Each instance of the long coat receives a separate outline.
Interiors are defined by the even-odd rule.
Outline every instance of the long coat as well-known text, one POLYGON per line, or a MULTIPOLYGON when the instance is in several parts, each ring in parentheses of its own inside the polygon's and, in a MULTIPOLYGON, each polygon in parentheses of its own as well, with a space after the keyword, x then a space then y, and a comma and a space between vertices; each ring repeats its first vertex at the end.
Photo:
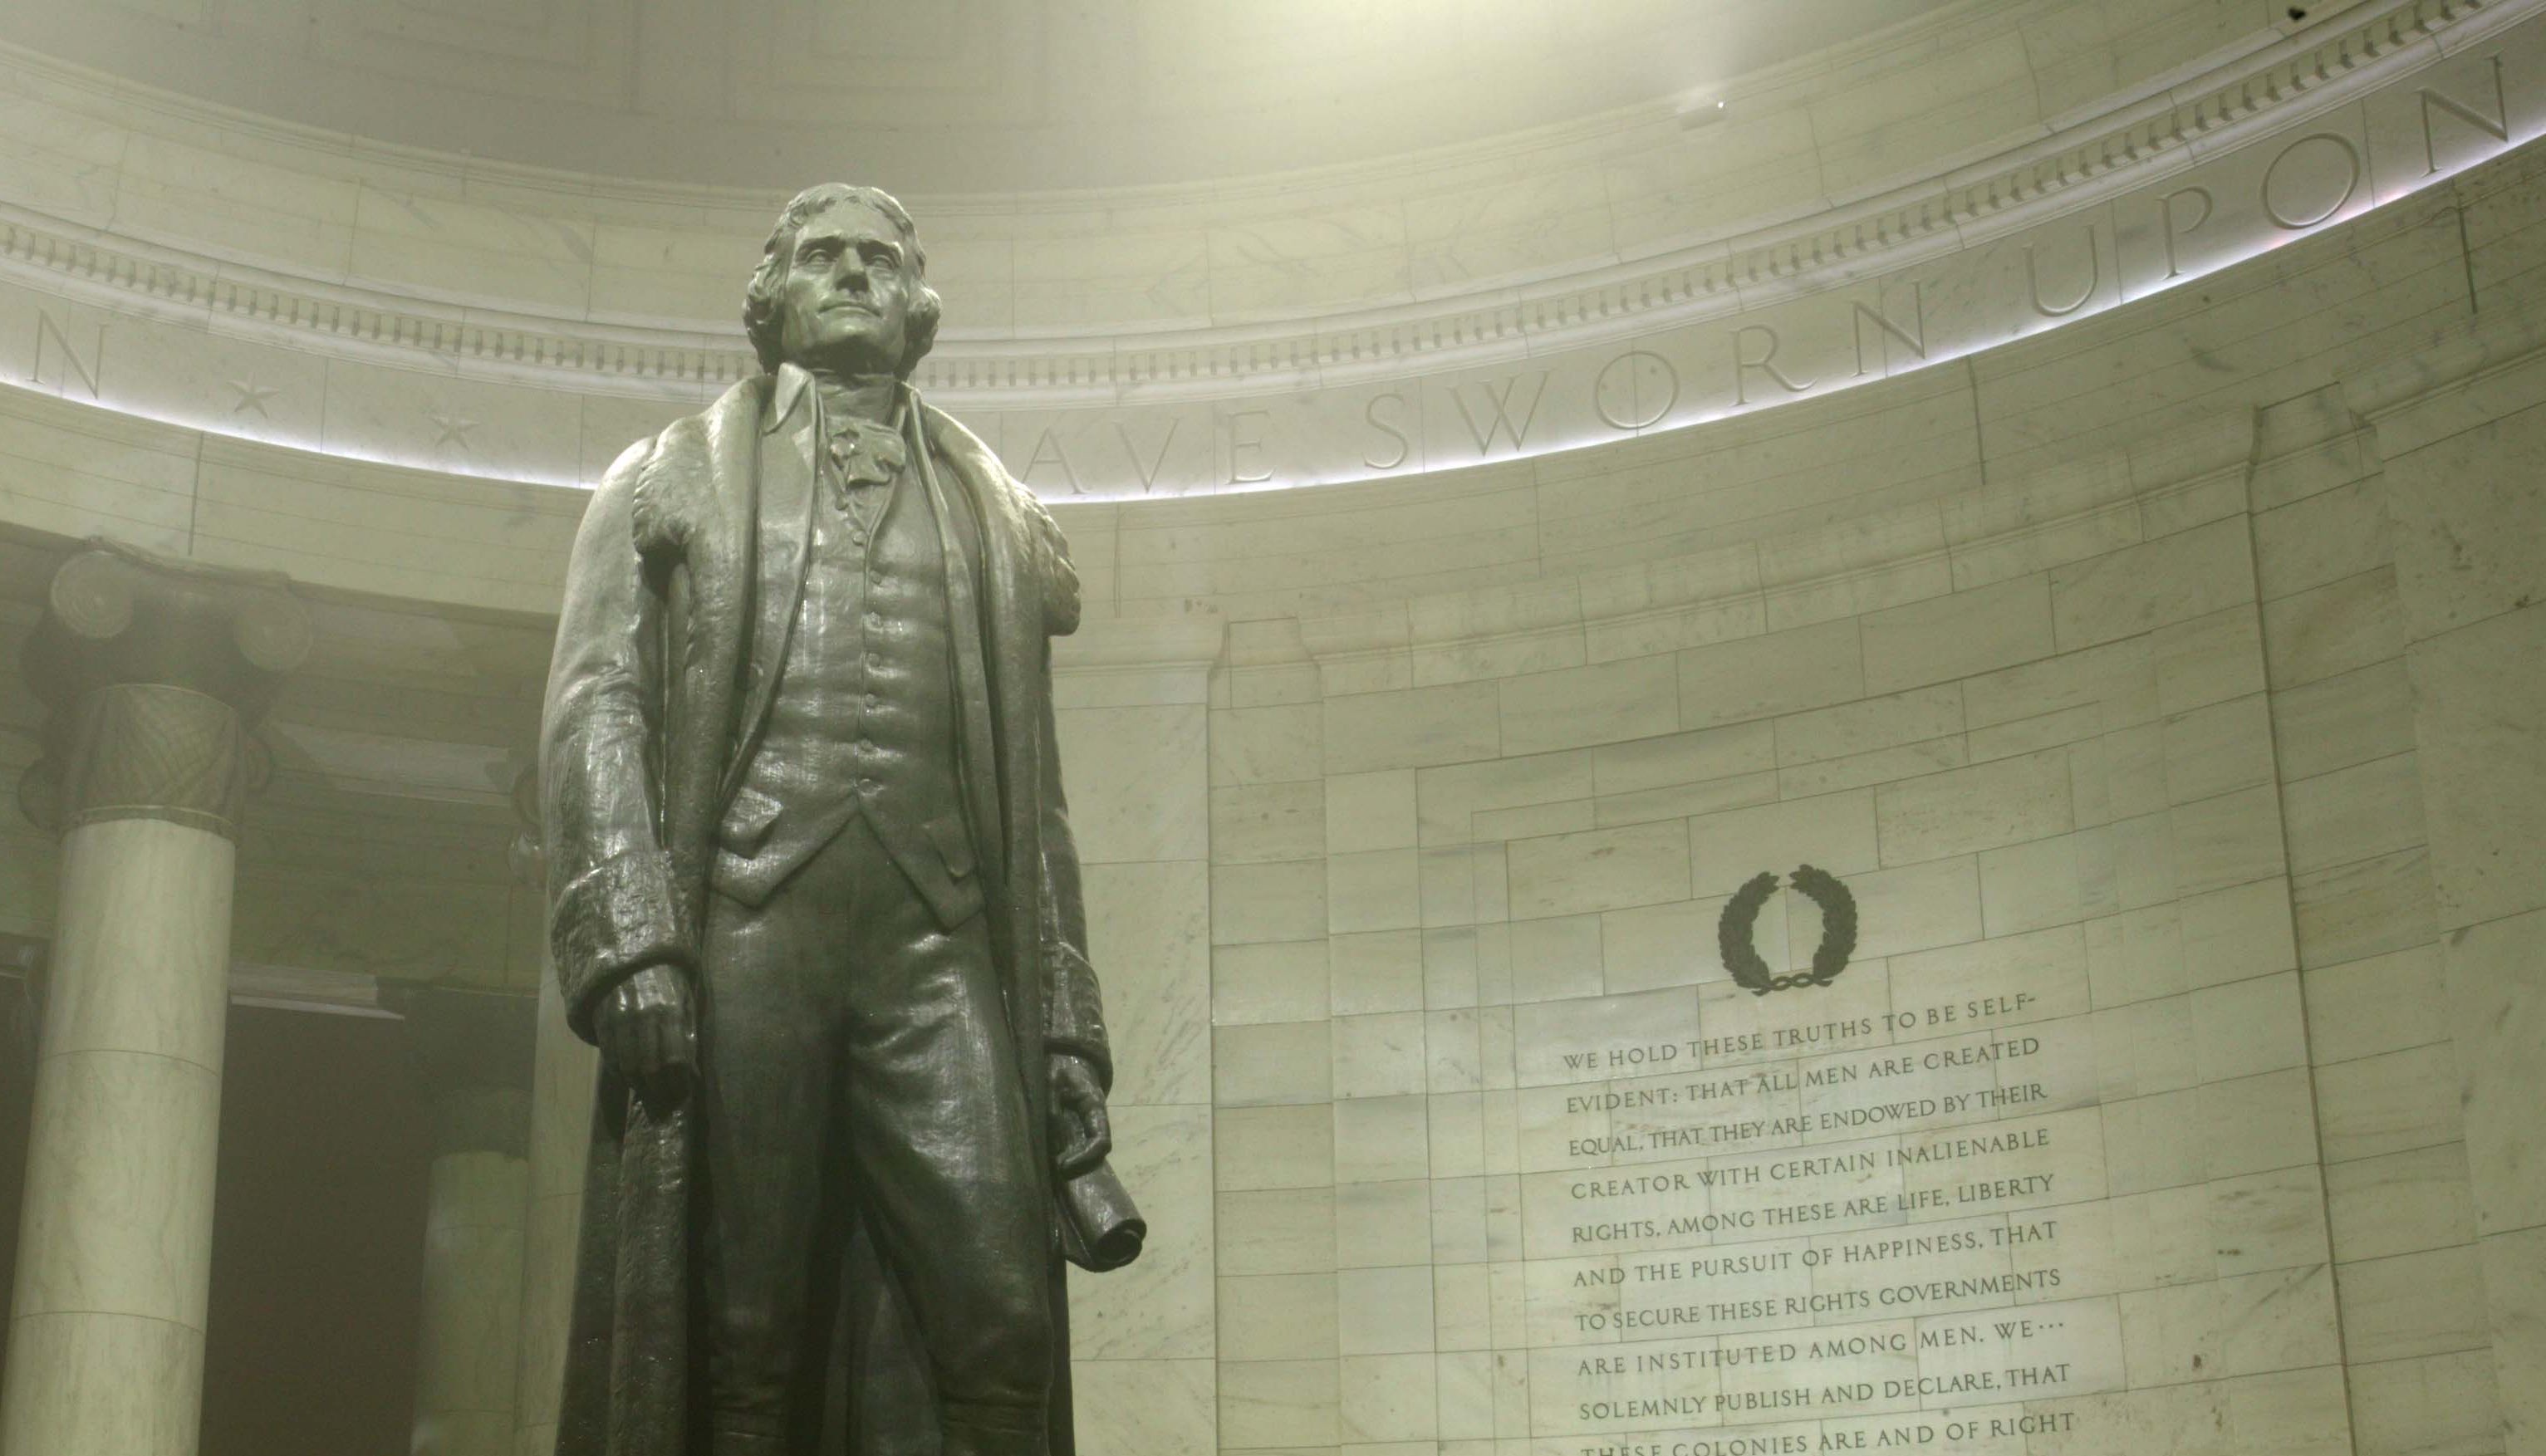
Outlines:
MULTIPOLYGON (((546 704, 540 756, 553 954, 570 1025, 589 1041, 597 1001, 633 970, 663 962, 695 975, 717 830, 759 739, 802 594, 815 494, 813 389, 792 364, 737 385, 709 408, 625 451, 596 489, 574 545, 546 704)), ((964 805, 983 860, 992 941, 1043 1166, 1049 1166, 1047 1053, 1076 1052, 1112 1080, 1100 996, 1086 957, 1079 872, 1054 748, 1049 638, 1076 629, 1079 589, 1058 527, 977 439, 906 390, 902 417, 917 475, 947 520, 948 492, 963 491, 980 528, 977 563, 947 546, 964 805)), ((559 1456, 687 1456, 698 1413, 690 1234, 695 1111, 648 1107, 605 1069, 596 1104, 558 1446, 559 1456)), ((854 1279, 833 1349, 828 1450, 874 1455, 934 1452, 936 1440, 906 1318, 884 1279, 854 1279)), ((1070 1453, 1064 1302, 1059 1253, 1051 1270, 1061 1336, 1053 1419, 1055 1456, 1070 1453)), ((1056 1201, 1056 1249, 1089 1261, 1056 1201)), ((850 1255, 873 1273, 871 1248, 850 1255)))

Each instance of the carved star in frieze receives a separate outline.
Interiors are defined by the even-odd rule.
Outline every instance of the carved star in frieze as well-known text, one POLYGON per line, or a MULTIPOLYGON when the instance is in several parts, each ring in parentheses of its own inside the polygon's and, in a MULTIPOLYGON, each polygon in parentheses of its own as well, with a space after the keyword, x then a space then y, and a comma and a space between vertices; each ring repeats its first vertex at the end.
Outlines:
POLYGON ((251 409, 262 418, 272 418, 266 407, 266 401, 277 397, 281 391, 278 387, 262 386, 252 381, 233 380, 225 382, 226 386, 238 396, 231 411, 235 416, 251 409))
POLYGON ((473 446, 467 435, 481 423, 438 412, 428 413, 427 418, 437 429, 436 445, 456 447, 463 450, 469 450, 473 446))

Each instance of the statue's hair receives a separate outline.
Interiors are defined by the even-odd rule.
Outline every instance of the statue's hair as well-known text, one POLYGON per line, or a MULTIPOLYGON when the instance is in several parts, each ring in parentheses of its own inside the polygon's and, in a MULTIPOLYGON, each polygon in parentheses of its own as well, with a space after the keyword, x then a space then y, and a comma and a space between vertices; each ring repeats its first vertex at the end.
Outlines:
POLYGON ((896 199, 877 188, 827 182, 805 190, 788 203, 764 245, 763 256, 747 287, 742 314, 746 332, 764 371, 775 371, 783 361, 781 350, 782 324, 777 304, 778 291, 789 270, 798 234, 806 220, 827 207, 846 201, 870 206, 891 221, 900 235, 916 287, 907 314, 905 350, 898 373, 906 379, 932 346, 942 312, 941 299, 925 282, 926 255, 918 240, 911 215, 896 199))

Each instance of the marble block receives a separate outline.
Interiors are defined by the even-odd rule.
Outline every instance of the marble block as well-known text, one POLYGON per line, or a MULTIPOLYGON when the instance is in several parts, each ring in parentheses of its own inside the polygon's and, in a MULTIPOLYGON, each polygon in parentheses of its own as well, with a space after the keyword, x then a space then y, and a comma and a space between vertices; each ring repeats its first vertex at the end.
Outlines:
POLYGON ((14 1380, 6 1433, 13 1450, 22 1447, 74 1456, 179 1456, 197 1447, 203 1372, 203 1331, 154 1318, 84 1313, 13 1314, 10 1332, 11 1369, 25 1372, 14 1380), (114 1372, 110 1383, 96 1383, 96 1372, 114 1372), (148 1383, 136 1390, 130 1382, 137 1375, 148 1383))
POLYGON ((1200 860, 1087 864, 1083 875, 1089 953, 1103 987, 1117 1066, 1114 1099, 1128 1104, 1196 1103, 1208 1100, 1211 948, 1210 869, 1200 860))
POLYGON ((1080 1359, 1073 1360, 1071 1376, 1077 1437, 1090 1448, 1124 1456, 1177 1456, 1212 1449, 1216 1439, 1215 1364, 1208 1358, 1152 1359, 1080 1359))
POLYGON ((1068 770, 1072 829, 1083 863, 1206 858, 1212 818, 1208 793, 1206 709, 1186 704, 1150 707, 1066 709, 1056 713, 1061 759, 1068 770))
POLYGON ((2546 728, 2546 691, 2539 674, 2546 669, 2546 605, 2512 610, 2416 644, 2406 657, 2414 688, 2422 807, 2428 820, 2432 876, 2442 922, 2452 928, 2537 908, 2546 899, 2524 847, 2536 845, 2546 825, 2546 759, 2536 751, 2537 735, 2546 728))
POLYGON ((198 1064, 139 1053, 89 1050, 60 1053, 30 1134, 29 1180, 48 1195, 26 1208, 21 1246, 45 1255, 20 1264, 12 1319, 86 1312, 165 1322, 201 1334, 210 1278, 212 1178, 218 1127, 218 1074, 198 1064))
POLYGON ((1215 1143, 1213 1118, 1200 1106, 1116 1106, 1112 1112, 1117 1148, 1113 1163, 1139 1199, 1153 1232, 1134 1264, 1099 1276, 1073 1276, 1069 1282, 1072 1355, 1080 1362, 1204 1360, 1213 1355, 1216 1264, 1213 1174, 1215 1143))

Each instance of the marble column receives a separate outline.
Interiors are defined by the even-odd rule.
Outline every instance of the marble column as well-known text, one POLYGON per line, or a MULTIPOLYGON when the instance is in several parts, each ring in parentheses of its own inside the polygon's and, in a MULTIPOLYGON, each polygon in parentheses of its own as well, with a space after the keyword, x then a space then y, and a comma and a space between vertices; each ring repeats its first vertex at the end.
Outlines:
MULTIPOLYGON (((561 994, 544 950, 537 1004, 533 1060, 529 1177, 516 1406, 515 1456, 550 1456, 555 1447, 598 1055, 567 1026, 561 994)), ((514 850, 520 893, 538 901, 545 924, 545 858, 540 844, 536 778, 525 772, 514 796, 527 825, 514 850)))
POLYGON ((42 759, 21 794, 62 836, 55 937, 47 971, 5 1378, 0 1387, 0 1450, 34 1456, 192 1456, 198 1447, 236 835, 255 761, 250 729, 309 643, 308 620, 280 577, 223 572, 99 544, 58 569, 25 661, 31 685, 50 711, 42 759))
POLYGON ((416 1456, 508 1456, 513 1447, 527 1192, 532 1004, 521 996, 419 986, 394 994, 388 1002, 406 1018, 414 1034, 434 1117, 435 1139, 428 1185, 415 1407, 410 1450, 416 1456))

